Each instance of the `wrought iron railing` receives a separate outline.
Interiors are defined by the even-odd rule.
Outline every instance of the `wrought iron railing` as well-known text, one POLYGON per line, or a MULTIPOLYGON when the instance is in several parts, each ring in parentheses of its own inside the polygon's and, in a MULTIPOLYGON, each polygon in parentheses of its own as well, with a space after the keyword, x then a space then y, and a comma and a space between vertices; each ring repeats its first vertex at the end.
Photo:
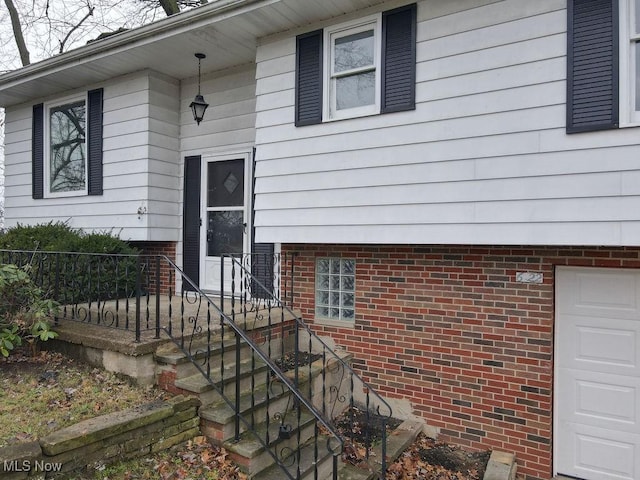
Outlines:
POLYGON ((136 342, 140 342, 142 332, 151 332, 156 339, 160 336, 162 309, 160 303, 166 267, 161 256, 35 251, 0 250, 0 263, 14 264, 26 270, 35 284, 42 289, 44 295, 60 304, 59 316, 55 318, 56 325, 61 320, 69 320, 134 332, 136 342))
POLYGON ((318 478, 337 477, 338 458, 346 452, 364 452, 349 460, 376 472, 382 478, 386 469, 387 422, 392 416, 391 408, 349 365, 346 352, 333 349, 310 329, 290 306, 294 300, 295 257, 248 255, 225 257, 221 263, 221 288, 214 298, 204 292, 169 259, 163 256, 86 254, 82 253, 0 250, 0 263, 14 263, 28 270, 34 282, 61 305, 59 321, 65 319, 132 331, 136 341, 168 335, 233 411, 233 437, 236 441, 249 434, 281 468, 287 478, 298 479, 303 475, 318 478), (369 425, 380 424, 379 439, 374 441, 369 425), (324 461, 329 464, 331 474, 321 470, 324 461), (354 438, 359 430, 364 430, 365 435, 354 438), (379 454, 372 456, 374 446, 379 454))
MULTIPOLYGON (((328 478, 318 470, 324 459, 330 463, 331 478, 337 479, 338 463, 343 447, 343 439, 312 402, 302 394, 293 381, 269 354, 256 343, 260 326, 248 330, 237 323, 219 306, 174 265, 178 283, 182 285, 181 293, 182 311, 191 311, 190 315, 180 317, 179 322, 169 321, 163 329, 234 412, 233 440, 238 441, 248 435, 260 444, 266 454, 280 467, 286 478, 301 479, 305 462, 312 466, 305 474, 317 479, 328 478), (286 425, 279 419, 288 418, 286 425), (221 355, 213 355, 216 350, 221 355)), ((252 287, 264 292, 272 290, 250 275, 246 275, 243 280, 254 282, 252 287)), ((249 301, 245 306, 247 310, 264 303, 262 301, 249 301)), ((234 304, 233 297, 220 299, 221 305, 234 304)), ((232 264, 244 261, 236 258, 232 264)), ((282 301, 277 308, 282 309, 282 301)))
MULTIPOLYGON (((57 301, 61 306, 59 316, 55 318, 56 324, 63 320, 72 321, 131 331, 136 342, 140 342, 143 334, 159 338, 163 326, 171 318, 174 324, 182 308, 176 305, 176 267, 165 256, 151 255, 141 255, 13 250, 0 250, 0 263, 14 264, 26 270, 35 284, 42 289, 46 296, 57 301)), ((283 255, 238 255, 239 260, 262 278, 266 287, 287 301, 293 299, 293 279, 289 270, 282 268, 286 264, 292 268, 293 264, 283 255)), ((259 301, 259 296, 255 296, 254 301, 259 301)), ((192 288, 185 283, 186 290, 192 288)))
MULTIPOLYGON (((350 367, 345 352, 340 352, 316 335, 306 323, 289 306, 285 305, 251 273, 250 264, 234 256, 228 256, 229 262, 222 262, 221 273, 222 284, 230 287, 220 295, 223 312, 236 326, 241 326, 267 358, 273 359, 283 369, 295 388, 322 413, 325 422, 333 425, 347 443, 353 456, 348 460, 373 470, 383 479, 386 469, 387 426, 392 416, 392 408, 375 390, 350 367), (379 454, 375 459, 370 457, 377 441, 379 454), (258 301, 254 298, 256 291, 260 293, 258 301), (338 420, 343 427, 337 427, 338 420)), ((279 415, 282 430, 289 430, 286 411, 279 415)), ((295 278, 293 256, 290 265, 284 263, 281 268, 292 268, 291 278, 295 278)))

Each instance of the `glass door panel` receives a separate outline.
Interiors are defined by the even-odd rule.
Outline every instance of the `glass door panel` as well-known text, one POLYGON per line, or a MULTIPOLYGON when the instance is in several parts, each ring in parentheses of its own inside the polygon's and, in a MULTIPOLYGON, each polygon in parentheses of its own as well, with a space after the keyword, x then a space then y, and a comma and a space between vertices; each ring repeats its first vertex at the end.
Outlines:
POLYGON ((231 260, 224 255, 240 255, 246 251, 247 245, 245 174, 245 167, 248 160, 248 157, 228 160, 211 160, 207 162, 204 171, 203 185, 204 215, 206 237, 202 243, 204 248, 204 263, 202 284, 206 290, 219 292, 222 287, 225 292, 230 292, 231 284, 231 260), (224 260, 224 279, 222 278, 221 265, 224 260))

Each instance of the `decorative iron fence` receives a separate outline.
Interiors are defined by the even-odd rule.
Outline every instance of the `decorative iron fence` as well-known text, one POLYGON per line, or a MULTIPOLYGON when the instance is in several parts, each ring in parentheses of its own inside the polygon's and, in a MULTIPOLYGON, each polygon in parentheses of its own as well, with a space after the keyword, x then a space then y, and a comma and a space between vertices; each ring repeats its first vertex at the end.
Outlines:
MULTIPOLYGON (((61 305, 60 314, 54 321, 67 320, 130 331, 135 335, 135 341, 139 342, 144 332, 158 339, 164 325, 178 322, 181 315, 189 316, 194 305, 186 292, 195 282, 183 280, 184 275, 166 256, 7 250, 0 250, 0 263, 14 264, 26 270, 35 284, 42 289, 46 297, 55 300, 61 305)), ((238 255, 238 260, 260 274, 261 278, 267 280, 262 288, 268 289, 262 295, 274 291, 284 298, 293 298, 293 262, 280 255, 238 255), (291 270, 282 270, 285 263, 291 270)), ((253 300, 259 302, 259 294, 253 300)))
MULTIPOLYGON (((338 431, 356 457, 363 451, 362 458, 352 458, 353 462, 367 466, 383 479, 386 468, 387 427, 392 415, 392 408, 377 392, 350 367, 346 353, 331 347, 313 332, 300 316, 282 302, 272 293, 261 296, 260 301, 253 301, 255 290, 268 292, 268 288, 253 275, 246 264, 234 257, 228 257, 232 260, 229 268, 225 272, 225 262, 222 262, 221 284, 225 285, 225 276, 231 278, 229 290, 221 294, 223 314, 244 331, 266 358, 273 359, 297 391, 322 414, 324 421, 338 431), (379 457, 371 458, 373 447, 377 442, 379 457), (341 422, 341 427, 335 424, 341 422)), ((286 431, 292 430, 287 412, 283 411, 276 415, 280 422, 280 429, 286 431)), ((219 365, 220 372, 224 371, 224 365, 219 365)))
POLYGON ((181 350, 234 413, 232 437, 237 441, 249 435, 279 467, 287 478, 337 478, 339 458, 346 452, 364 452, 357 461, 383 479, 386 468, 387 423, 392 415, 391 407, 350 367, 346 352, 333 349, 313 332, 290 306, 294 300, 295 257, 227 256, 221 263, 221 287, 215 298, 204 292, 167 257, 48 252, 0 251, 0 262, 19 265, 28 271, 36 284, 61 304, 60 318, 133 331, 137 342, 144 336, 158 338, 164 333, 181 350), (378 438, 372 438, 370 424, 379 424, 378 438), (361 427, 366 432, 363 438, 354 438, 361 427), (374 446, 379 453, 372 456, 374 446))

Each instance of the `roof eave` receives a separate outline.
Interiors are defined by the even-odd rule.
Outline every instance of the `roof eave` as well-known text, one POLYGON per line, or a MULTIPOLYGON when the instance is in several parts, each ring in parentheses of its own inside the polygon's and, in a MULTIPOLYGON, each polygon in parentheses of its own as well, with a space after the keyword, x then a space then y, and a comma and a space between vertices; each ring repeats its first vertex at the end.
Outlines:
POLYGON ((0 92, 23 83, 37 79, 44 75, 74 67, 90 61, 97 56, 117 50, 125 50, 150 40, 178 34, 184 30, 196 27, 205 22, 210 22, 215 19, 221 20, 227 15, 241 13, 243 7, 255 6, 254 4, 266 5, 278 2, 280 0, 219 0, 194 9, 162 19, 135 29, 117 34, 102 40, 91 43, 4 74, 0 76, 0 92))

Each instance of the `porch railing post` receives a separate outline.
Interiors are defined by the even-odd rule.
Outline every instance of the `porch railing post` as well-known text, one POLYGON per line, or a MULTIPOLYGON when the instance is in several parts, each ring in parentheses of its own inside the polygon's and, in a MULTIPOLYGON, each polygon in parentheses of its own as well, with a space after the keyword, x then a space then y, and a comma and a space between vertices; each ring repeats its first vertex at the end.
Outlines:
POLYGON ((136 290, 135 294, 136 302, 135 325, 135 342, 139 344, 141 337, 140 310, 141 306, 140 302, 141 280, 141 259, 139 255, 136 258, 136 290))
POLYGON ((289 300, 290 304, 290 307, 293 308, 294 304, 294 286, 295 264, 295 258, 297 254, 296 252, 292 252, 291 255, 291 264, 290 279, 291 277, 290 284, 290 296, 289 300))
POLYGON ((161 288, 160 255, 156 256, 155 275, 156 279, 155 284, 155 338, 158 339, 160 338, 160 302, 161 288))
MULTIPOLYGON (((58 298, 59 294, 60 269, 60 258, 61 254, 59 252, 56 256, 56 262, 54 280, 53 296, 54 300, 60 302, 60 299, 58 298)), ((56 314, 54 317, 54 325, 59 326, 59 316, 56 314)))
MULTIPOLYGON (((236 364, 235 369, 235 412, 241 412, 240 407, 240 394, 241 364, 241 340, 240 336, 236 332, 235 360, 236 364)), ((240 415, 236 413, 235 418, 235 429, 234 433, 236 442, 240 437, 240 415)), ((252 375, 254 374, 252 371, 252 375)))

